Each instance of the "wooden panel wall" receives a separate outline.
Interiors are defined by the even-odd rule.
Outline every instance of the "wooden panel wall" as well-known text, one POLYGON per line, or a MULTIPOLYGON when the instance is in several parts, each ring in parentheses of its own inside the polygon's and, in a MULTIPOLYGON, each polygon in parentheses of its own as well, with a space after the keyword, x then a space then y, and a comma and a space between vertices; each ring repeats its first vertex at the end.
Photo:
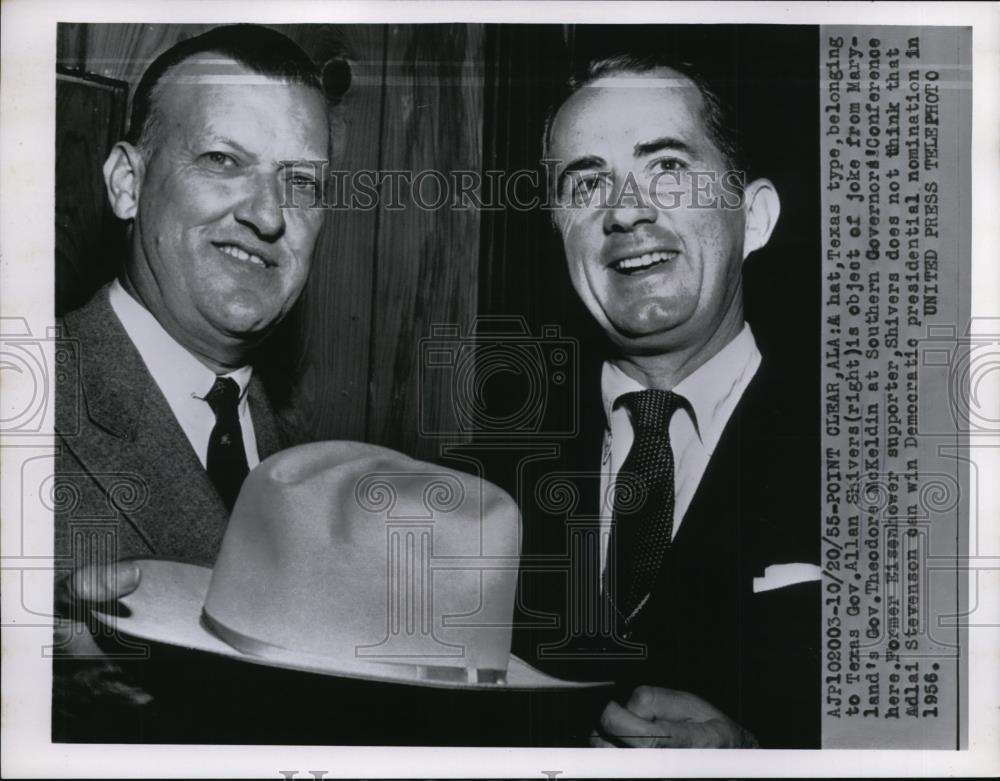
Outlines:
MULTIPOLYGON (((370 334, 378 314, 373 302, 373 283, 378 260, 375 241, 379 213, 377 209, 363 210, 337 210, 328 212, 324 230, 317 243, 310 281, 304 295, 294 339, 300 346, 304 369, 299 374, 293 404, 310 429, 324 439, 368 440, 368 397, 371 372, 370 334)), ((382 146, 383 73, 385 52, 385 28, 373 26, 346 27, 333 30, 304 25, 298 41, 316 61, 322 63, 332 54, 323 47, 339 48, 351 65, 352 83, 338 110, 333 132, 344 134, 342 158, 332 161, 335 170, 377 170, 382 146)))
MULTIPOLYGON (((418 343, 432 323, 458 323, 466 333, 477 310, 480 217, 475 211, 423 210, 409 205, 404 210, 330 210, 317 246, 310 283, 292 322, 286 325, 295 345, 282 363, 299 371, 291 398, 298 419, 316 438, 351 438, 377 442, 423 458, 436 458, 437 440, 419 436, 418 405, 422 394, 439 401, 423 424, 429 430, 450 430, 448 399, 434 387, 419 387, 418 343)), ((483 28, 463 25, 383 26, 284 25, 275 27, 299 42, 318 64, 336 56, 348 59, 352 70, 352 86, 335 113, 334 132, 345 133, 336 167, 348 170, 479 170, 481 166, 483 28)), ((210 25, 59 25, 58 66, 81 74, 117 79, 134 87, 145 68, 159 53, 177 41, 207 29, 210 25)), ((59 121, 73 123, 81 106, 68 102, 58 105, 59 121)), ((82 197, 82 189, 59 180, 56 185, 67 199, 82 197)), ((99 182, 99 165, 92 175, 99 182)))
POLYGON ((429 335, 435 324, 457 324, 466 335, 476 311, 479 252, 479 212, 452 207, 450 202, 431 209, 443 197, 439 181, 420 172, 480 171, 482 140, 482 27, 434 24, 414 32, 413 27, 392 26, 387 43, 382 169, 414 173, 414 188, 401 187, 404 209, 381 211, 377 242, 378 269, 374 289, 379 321, 372 333, 372 371, 369 439, 377 443, 399 442, 403 449, 431 457, 436 439, 420 439, 412 421, 433 435, 454 430, 449 371, 434 371, 420 384, 420 338, 429 335))
POLYGON ((69 310, 86 302, 94 286, 111 279, 116 275, 125 232, 111 211, 100 172, 108 152, 124 131, 127 86, 124 82, 94 77, 83 78, 61 70, 57 73, 57 101, 61 109, 57 116, 55 154, 58 187, 55 200, 56 232, 56 298, 58 312, 69 310))

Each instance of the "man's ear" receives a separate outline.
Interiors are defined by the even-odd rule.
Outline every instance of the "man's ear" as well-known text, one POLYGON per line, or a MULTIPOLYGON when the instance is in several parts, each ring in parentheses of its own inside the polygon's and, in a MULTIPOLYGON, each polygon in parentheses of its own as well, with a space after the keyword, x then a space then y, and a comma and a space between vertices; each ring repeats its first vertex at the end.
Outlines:
POLYGON ((774 186, 768 179, 760 178, 749 183, 744 190, 743 207, 745 211, 744 246, 743 255, 744 259, 752 252, 766 245, 780 215, 780 199, 774 186))
POLYGON ((119 142, 113 148, 103 166, 103 173, 109 200, 113 211, 117 217, 123 220, 129 220, 134 218, 138 209, 139 195, 145 168, 145 161, 141 154, 133 145, 126 142, 119 142))

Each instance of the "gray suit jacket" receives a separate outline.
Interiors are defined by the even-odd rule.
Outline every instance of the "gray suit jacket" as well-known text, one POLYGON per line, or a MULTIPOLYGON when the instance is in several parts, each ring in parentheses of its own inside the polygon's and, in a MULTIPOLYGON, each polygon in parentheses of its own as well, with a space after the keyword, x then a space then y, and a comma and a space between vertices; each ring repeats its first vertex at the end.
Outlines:
MULTIPOLYGON (((188 672, 145 662, 146 651, 105 632, 86 611, 61 601, 62 581, 74 568, 87 563, 109 563, 125 557, 166 557, 209 566, 214 563, 228 519, 227 510, 172 411, 110 305, 106 286, 81 308, 64 316, 56 352, 56 476, 50 494, 55 516, 57 570, 56 611, 74 610, 72 617, 89 625, 89 631, 76 623, 69 638, 57 635, 53 674, 53 739, 57 741, 128 741, 152 738, 167 728, 176 729, 176 720, 153 701, 123 697, 120 692, 131 687, 145 688, 149 675, 173 675, 182 683, 188 672), (87 631, 106 656, 81 656, 72 647, 87 631)), ((261 460, 302 438, 284 436, 259 378, 255 375, 247 391, 261 460)))
MULTIPOLYGON (((171 557, 208 566, 214 562, 228 518, 227 510, 162 394, 111 307, 105 286, 83 307, 64 316, 56 396, 57 473, 53 500, 56 518, 56 555, 69 568, 94 560, 110 561, 129 556, 171 557)), ((256 375, 249 386, 249 403, 261 460, 290 444, 279 430, 277 417, 256 375)))

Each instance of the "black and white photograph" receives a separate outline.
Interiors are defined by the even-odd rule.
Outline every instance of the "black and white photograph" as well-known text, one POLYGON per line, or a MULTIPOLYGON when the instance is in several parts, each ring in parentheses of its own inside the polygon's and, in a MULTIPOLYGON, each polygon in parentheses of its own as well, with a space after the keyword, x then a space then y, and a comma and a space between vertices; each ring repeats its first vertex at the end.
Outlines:
POLYGON ((988 775, 996 771, 997 503, 993 487, 1000 433, 1000 276, 996 260, 998 7, 930 4, 926 16, 871 3, 855 14, 812 3, 793 13, 768 4, 519 3, 181 4, 57 5, 45 18, 15 1, 4 6, 2 297, 3 606, 5 775, 262 775, 271 777, 790 774, 988 775), (33 50, 12 29, 49 37, 33 50))

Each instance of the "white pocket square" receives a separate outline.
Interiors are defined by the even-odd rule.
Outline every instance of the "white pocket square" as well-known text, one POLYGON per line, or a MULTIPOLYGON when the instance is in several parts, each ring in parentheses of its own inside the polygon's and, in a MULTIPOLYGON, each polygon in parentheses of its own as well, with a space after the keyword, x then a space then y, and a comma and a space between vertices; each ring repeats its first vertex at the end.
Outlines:
POLYGON ((804 582, 817 581, 821 579, 821 569, 818 565, 803 563, 787 563, 767 566, 762 577, 753 578, 753 593, 759 593, 773 590, 804 582))

